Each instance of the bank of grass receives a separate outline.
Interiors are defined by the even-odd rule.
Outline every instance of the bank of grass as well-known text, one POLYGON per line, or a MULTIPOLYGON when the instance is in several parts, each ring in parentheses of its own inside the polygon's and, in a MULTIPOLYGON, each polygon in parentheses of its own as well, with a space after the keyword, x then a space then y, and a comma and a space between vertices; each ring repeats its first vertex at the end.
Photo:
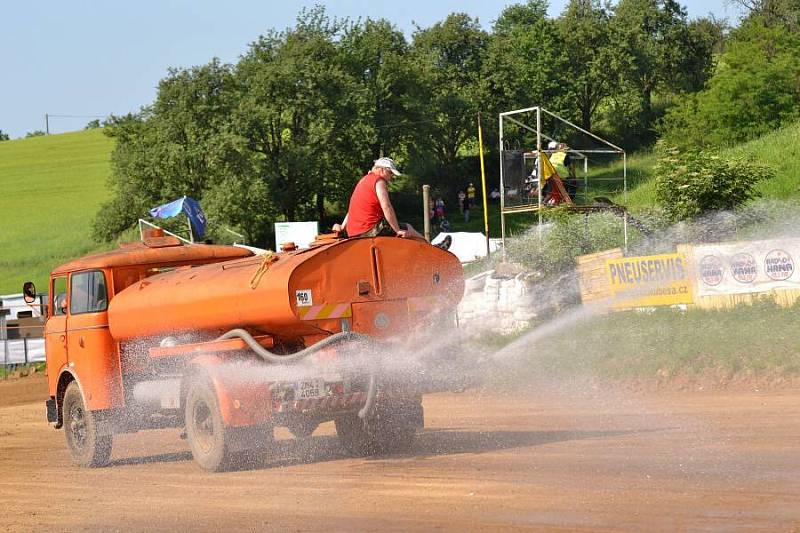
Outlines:
MULTIPOLYGON (((635 379, 667 379, 672 377, 737 376, 768 376, 788 378, 800 377, 800 323, 797 319, 800 304, 788 309, 777 308, 771 301, 747 305, 724 311, 660 309, 650 313, 636 312, 620 312, 587 319, 530 344, 526 369, 536 375, 561 377, 566 376, 597 377, 615 380, 635 379)), ((497 348, 520 337, 489 338, 486 343, 497 348)))
POLYGON ((91 223, 101 203, 108 198, 107 181, 110 171, 110 159, 113 143, 100 129, 0 142, 0 258, 0 294, 20 292, 23 281, 32 280, 44 291, 49 272, 56 265, 101 248, 91 237, 91 223))
POLYGON ((46 362, 38 362, 36 363, 23 364, 4 366, 0 366, 0 380, 6 380, 10 378, 27 377, 36 373, 43 374, 46 370, 46 362))
MULTIPOLYGON (((778 200, 787 200, 800 198, 800 122, 796 122, 749 142, 720 150, 721 155, 729 157, 754 158, 757 162, 768 165, 776 170, 776 178, 757 184, 757 190, 764 198, 778 200)), ((655 205, 655 185, 653 173, 653 167, 656 161, 656 154, 652 152, 643 152, 630 155, 628 159, 629 193, 626 201, 621 192, 615 191, 613 197, 616 202, 627 206, 635 211, 655 205)), ((589 177, 607 177, 621 175, 621 162, 599 168, 589 177)))

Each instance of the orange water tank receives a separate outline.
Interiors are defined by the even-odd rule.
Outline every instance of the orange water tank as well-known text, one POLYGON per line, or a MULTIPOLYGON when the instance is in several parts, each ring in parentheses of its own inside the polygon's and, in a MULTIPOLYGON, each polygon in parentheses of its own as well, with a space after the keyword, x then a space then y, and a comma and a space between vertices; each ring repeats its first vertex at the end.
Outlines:
POLYGON ((117 294, 109 305, 109 325, 112 336, 119 341, 192 332, 220 333, 235 328, 243 328, 285 339, 293 339, 339 331, 345 326, 359 332, 379 335, 401 332, 427 309, 454 309, 462 296, 464 284, 462 267, 454 255, 421 241, 388 237, 334 240, 312 248, 265 256, 258 256, 173 271, 144 279, 117 294))

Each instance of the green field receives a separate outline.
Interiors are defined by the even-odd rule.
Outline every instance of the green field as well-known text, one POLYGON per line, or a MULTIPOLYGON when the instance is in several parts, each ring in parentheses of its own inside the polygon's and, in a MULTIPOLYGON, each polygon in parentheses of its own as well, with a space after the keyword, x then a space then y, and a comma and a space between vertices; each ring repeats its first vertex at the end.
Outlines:
POLYGON ((54 266, 100 248, 91 238, 91 223, 101 203, 108 198, 107 181, 110 171, 110 159, 113 143, 100 129, 0 142, 0 274, 0 294, 19 293, 24 280, 34 280, 40 290, 45 291, 49 272, 54 266))

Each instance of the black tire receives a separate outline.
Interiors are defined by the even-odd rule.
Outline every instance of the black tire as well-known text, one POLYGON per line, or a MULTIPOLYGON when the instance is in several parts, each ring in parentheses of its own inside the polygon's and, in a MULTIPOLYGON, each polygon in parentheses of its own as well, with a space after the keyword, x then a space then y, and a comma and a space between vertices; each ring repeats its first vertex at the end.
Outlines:
POLYGON ((287 427, 294 436, 295 438, 300 439, 310 437, 319 426, 319 422, 306 420, 295 420, 288 423, 287 427))
POLYGON ((226 441, 226 430, 216 395, 209 383, 202 379, 197 379, 190 382, 185 405, 185 419, 187 438, 194 459, 202 469, 215 472, 229 468, 232 461, 232 455, 226 441))
POLYGON ((189 386, 185 406, 185 420, 187 439, 194 459, 201 468, 207 471, 216 472, 245 467, 258 466, 262 463, 273 437, 272 426, 259 426, 236 428, 227 428, 224 422, 215 392, 209 382, 201 378, 192 381, 189 386))
POLYGON ((78 466, 87 467, 99 467, 107 464, 112 450, 113 440, 112 435, 99 435, 96 415, 86 408, 78 383, 74 381, 68 385, 62 402, 63 424, 67 446, 72 462, 78 466))
POLYGON ((339 439, 348 452, 357 456, 368 456, 389 453, 395 453, 407 451, 412 446, 416 433, 417 427, 421 426, 422 406, 418 400, 414 402, 395 402, 376 406, 375 412, 366 422, 358 417, 358 413, 352 413, 336 419, 335 424, 339 439))

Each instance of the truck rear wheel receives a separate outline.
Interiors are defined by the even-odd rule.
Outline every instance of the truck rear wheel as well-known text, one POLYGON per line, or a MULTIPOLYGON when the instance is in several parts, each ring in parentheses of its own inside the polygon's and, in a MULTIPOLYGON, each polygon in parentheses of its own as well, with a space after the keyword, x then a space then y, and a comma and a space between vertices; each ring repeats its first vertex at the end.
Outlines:
POLYGON ((422 406, 419 401, 382 403, 376 406, 375 412, 367 421, 360 419, 357 413, 352 413, 336 419, 335 424, 338 436, 344 447, 353 455, 366 456, 407 451, 413 443, 417 428, 421 426, 422 406))
POLYGON ((187 438, 194 459, 202 469, 209 471, 221 471, 229 467, 232 459, 230 449, 226 444, 225 426, 215 393, 209 384, 205 380, 199 379, 192 382, 188 391, 185 408, 185 419, 187 438))
POLYGON ((317 421, 305 420, 300 420, 292 421, 286 425, 295 438, 300 439, 310 437, 318 427, 320 423, 317 421))
POLYGON ((200 467, 207 471, 218 472, 242 467, 257 466, 262 463, 269 445, 273 441, 272 426, 258 426, 238 428, 230 428, 225 426, 216 395, 212 387, 206 380, 199 379, 191 382, 187 395, 185 409, 185 419, 187 439, 194 459, 200 467))
POLYGON ((67 387, 62 404, 63 416, 63 423, 68 451, 74 464, 84 467, 98 467, 106 465, 111 454, 113 439, 112 435, 99 435, 96 416, 86 408, 78 382, 72 381, 67 387))

